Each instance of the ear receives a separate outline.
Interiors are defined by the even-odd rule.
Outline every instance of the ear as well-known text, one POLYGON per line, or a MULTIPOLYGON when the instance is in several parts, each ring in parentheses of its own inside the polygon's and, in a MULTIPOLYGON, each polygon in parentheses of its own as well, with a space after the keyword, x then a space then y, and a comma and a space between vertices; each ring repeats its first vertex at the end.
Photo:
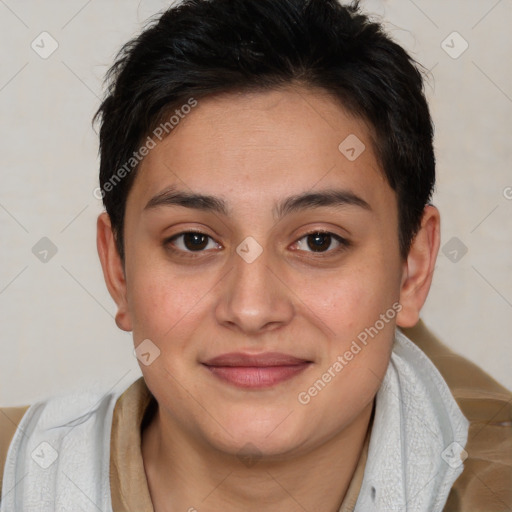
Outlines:
POLYGON ((429 205, 424 210, 420 228, 412 243, 407 259, 404 263, 400 293, 400 302, 402 309, 397 316, 397 326, 406 328, 412 327, 418 322, 420 311, 426 300, 431 284, 440 243, 440 214, 436 207, 429 205))
POLYGON ((126 283, 123 265, 116 246, 109 216, 105 211, 97 217, 97 248, 102 267, 106 285, 111 296, 116 303, 118 308, 115 319, 117 326, 124 331, 132 331, 132 325, 127 306, 126 289, 126 283))

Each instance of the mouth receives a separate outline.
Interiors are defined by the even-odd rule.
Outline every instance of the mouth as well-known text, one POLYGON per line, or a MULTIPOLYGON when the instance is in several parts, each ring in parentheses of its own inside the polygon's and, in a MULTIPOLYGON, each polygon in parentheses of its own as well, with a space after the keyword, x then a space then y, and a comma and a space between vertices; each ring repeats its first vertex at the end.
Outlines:
POLYGON ((255 354, 231 353, 218 356, 202 363, 216 378, 240 388, 253 389, 262 389, 271 387, 294 377, 306 370, 312 363, 311 361, 280 353, 268 352, 269 353, 255 354))

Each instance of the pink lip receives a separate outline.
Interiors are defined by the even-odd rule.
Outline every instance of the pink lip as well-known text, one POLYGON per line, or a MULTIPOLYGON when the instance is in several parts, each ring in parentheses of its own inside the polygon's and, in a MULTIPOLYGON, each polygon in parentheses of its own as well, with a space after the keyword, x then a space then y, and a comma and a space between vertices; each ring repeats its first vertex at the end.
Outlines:
POLYGON ((221 355, 211 359, 203 363, 209 371, 221 379, 239 387, 258 389, 270 387, 289 379, 305 370, 312 362, 281 353, 271 352, 266 353, 253 355, 240 353, 230 353, 221 355))

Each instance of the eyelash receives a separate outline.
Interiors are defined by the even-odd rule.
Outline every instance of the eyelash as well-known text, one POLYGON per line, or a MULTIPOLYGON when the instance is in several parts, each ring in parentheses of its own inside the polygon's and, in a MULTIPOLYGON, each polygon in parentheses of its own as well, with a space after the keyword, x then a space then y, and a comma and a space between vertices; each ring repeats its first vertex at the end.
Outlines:
MULTIPOLYGON (((304 251, 311 254, 315 257, 325 257, 324 254, 337 254, 349 248, 352 244, 350 241, 334 233, 324 230, 313 230, 301 236, 295 243, 295 244, 309 236, 320 234, 321 235, 329 235, 341 245, 337 249, 324 251, 325 252, 304 251)), ((189 230, 176 234, 169 238, 163 241, 163 246, 172 252, 181 256, 186 253, 188 258, 189 257, 193 258, 200 257, 204 250, 194 251, 177 249, 173 246, 173 242, 180 237, 187 234, 196 234, 203 235, 214 241, 214 239, 205 233, 199 231, 189 230)))

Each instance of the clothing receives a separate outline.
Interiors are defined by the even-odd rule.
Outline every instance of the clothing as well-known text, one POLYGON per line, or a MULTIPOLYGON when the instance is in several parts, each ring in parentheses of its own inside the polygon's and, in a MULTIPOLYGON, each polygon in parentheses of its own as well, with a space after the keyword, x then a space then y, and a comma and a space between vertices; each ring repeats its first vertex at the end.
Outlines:
POLYGON ((112 415, 117 398, 115 392, 104 395, 85 393, 53 397, 29 407, 19 424, 9 448, 4 470, 4 487, 0 508, 1 512, 37 512, 91 510, 92 504, 96 509, 112 512, 109 480, 110 440, 112 415))
MULTIPOLYGON (((413 329, 404 329, 404 333, 413 340, 432 360, 440 371, 466 417, 470 420, 469 437, 466 447, 469 455, 464 464, 464 470, 451 489, 444 510, 448 512, 456 511, 473 512, 511 510, 512 454, 511 406, 512 394, 497 383, 476 366, 447 349, 426 328, 421 320, 413 329)), ((110 488, 114 512, 152 510, 140 449, 140 426, 145 412, 154 402, 143 380, 139 379, 115 400, 110 441, 110 488)), ((0 408, 0 468, 5 460, 5 449, 11 442, 16 427, 27 408, 0 408)), ((366 452, 363 451, 343 505, 354 498, 361 484, 366 452)), ((4 489, 4 494, 11 489, 4 489)))
POLYGON ((445 506, 445 512, 510 512, 512 508, 512 392, 500 384, 476 365, 448 348, 425 326, 424 322, 420 320, 414 327, 402 331, 430 358, 444 378, 459 406, 470 423, 467 446, 468 457, 464 464, 464 470, 453 486, 445 506))
POLYGON ((469 422, 463 415, 444 380, 432 363, 422 351, 397 328, 390 363, 376 397, 376 408, 367 461, 360 493, 354 512, 406 511, 411 512, 441 512, 454 482, 463 470, 464 450, 467 440, 469 422))

